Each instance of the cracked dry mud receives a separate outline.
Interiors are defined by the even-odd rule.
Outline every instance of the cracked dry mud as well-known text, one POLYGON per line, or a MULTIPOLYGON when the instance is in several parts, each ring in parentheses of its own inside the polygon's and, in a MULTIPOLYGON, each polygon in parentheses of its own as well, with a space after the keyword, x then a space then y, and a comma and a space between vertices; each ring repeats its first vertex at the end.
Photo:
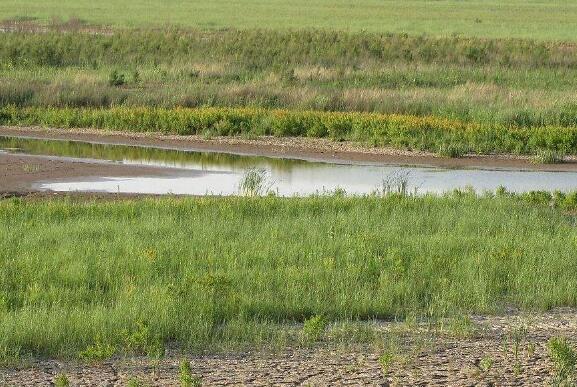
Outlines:
MULTIPOLYGON (((554 367, 548 356, 547 341, 552 337, 567 337, 574 346, 577 338, 577 310, 559 309, 548 313, 536 315, 513 315, 498 317, 472 317, 473 328, 460 337, 420 325, 410 326, 398 323, 379 323, 375 327, 383 337, 396 340, 395 346, 381 343, 340 345, 328 343, 318 345, 313 348, 292 348, 277 352, 254 352, 229 354, 185 356, 190 362, 193 375, 198 376, 204 385, 317 385, 390 385, 413 386, 417 385, 452 386, 492 385, 501 386, 549 385, 552 381, 554 367), (384 352, 393 353, 388 369, 384 371, 379 358, 384 352)), ((175 350, 169 350, 165 359, 155 361, 144 358, 115 359, 99 364, 85 364, 52 360, 37 360, 25 366, 0 369, 0 386, 50 386, 58 373, 65 373, 73 386, 124 386, 132 379, 145 385, 170 386, 179 384, 179 361, 184 357, 175 350)))

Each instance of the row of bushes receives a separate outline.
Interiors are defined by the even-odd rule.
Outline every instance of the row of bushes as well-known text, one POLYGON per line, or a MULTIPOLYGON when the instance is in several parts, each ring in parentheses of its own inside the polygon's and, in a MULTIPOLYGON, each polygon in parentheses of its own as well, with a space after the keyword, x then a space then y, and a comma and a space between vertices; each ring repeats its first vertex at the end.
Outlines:
POLYGON ((16 65, 33 64, 38 65, 61 66, 113 64, 171 63, 202 59, 223 60, 240 63, 258 68, 306 63, 324 65, 346 64, 351 65, 361 65, 368 62, 444 63, 522 67, 568 67, 573 68, 577 66, 577 46, 560 42, 545 43, 530 40, 451 37, 445 38, 421 36, 417 37, 399 34, 354 33, 316 30, 292 31, 244 30, 198 31, 194 30, 131 30, 99 35, 78 33, 63 34, 51 32, 43 34, 23 33, 11 33, 0 36, 0 57, 4 62, 16 65))
POLYGON ((34 125, 69 128, 93 128, 142 132, 160 132, 168 134, 193 135, 202 134, 228 136, 245 134, 258 135, 324 137, 340 141, 347 140, 369 143, 373 145, 439 152, 454 156, 469 152, 485 154, 500 153, 535 154, 544 150, 558 151, 567 154, 577 154, 577 127, 508 127, 496 125, 481 125, 430 116, 389 115, 369 113, 355 113, 277 110, 270 110, 251 108, 204 108, 192 109, 180 108, 170 109, 141 107, 137 108, 117 107, 108 109, 80 108, 44 108, 34 107, 20 108, 9 106, 0 109, 0 125, 34 125))

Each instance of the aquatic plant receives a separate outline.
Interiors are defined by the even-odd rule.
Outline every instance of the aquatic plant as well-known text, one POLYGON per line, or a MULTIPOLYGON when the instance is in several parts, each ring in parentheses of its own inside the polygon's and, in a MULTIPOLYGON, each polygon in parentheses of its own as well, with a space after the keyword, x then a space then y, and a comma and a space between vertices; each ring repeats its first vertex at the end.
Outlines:
POLYGON ((260 196, 268 192, 271 188, 273 183, 270 180, 269 173, 265 169, 252 167, 247 169, 244 173, 239 183, 239 190, 242 195, 247 196, 260 196))

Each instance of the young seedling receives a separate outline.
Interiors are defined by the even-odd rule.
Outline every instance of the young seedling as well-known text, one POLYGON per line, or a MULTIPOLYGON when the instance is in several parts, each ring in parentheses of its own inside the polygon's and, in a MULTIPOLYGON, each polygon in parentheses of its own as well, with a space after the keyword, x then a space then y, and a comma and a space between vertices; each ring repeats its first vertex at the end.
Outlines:
POLYGON ((186 359, 181 359, 179 366, 179 376, 181 387, 198 387, 202 386, 202 382, 200 377, 193 375, 190 364, 186 359))
POLYGON ((303 331, 303 336, 306 341, 313 342, 320 340, 325 331, 326 327, 327 327, 328 323, 324 317, 320 315, 316 315, 308 319, 304 322, 303 331))
POLYGON ((548 345, 549 356, 555 368, 554 385, 559 386, 573 386, 576 380, 575 379, 577 356, 576 352, 569 343, 566 338, 562 338, 554 337, 549 340, 548 345))
POLYGON ((68 387, 70 386, 70 382, 66 374, 62 373, 59 373, 54 379, 54 386, 57 387, 68 387))

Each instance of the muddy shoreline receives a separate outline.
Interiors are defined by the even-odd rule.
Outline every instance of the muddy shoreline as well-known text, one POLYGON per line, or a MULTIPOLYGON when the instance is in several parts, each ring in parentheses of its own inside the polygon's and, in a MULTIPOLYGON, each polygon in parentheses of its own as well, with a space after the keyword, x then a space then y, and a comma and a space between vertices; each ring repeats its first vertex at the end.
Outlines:
POLYGON ((198 171, 170 169, 140 165, 128 165, 110 162, 105 162, 97 160, 86 160, 45 156, 8 154, 0 153, 0 196, 18 196, 30 193, 39 192, 38 185, 44 182, 80 178, 87 179, 105 176, 110 177, 163 176, 176 176, 180 174, 184 176, 193 176, 203 173, 198 171))
MULTIPOLYGON (((388 165, 466 169, 577 172, 577 158, 572 158, 561 164, 542 165, 533 163, 529 158, 503 155, 499 156, 471 156, 455 159, 439 157, 429 153, 404 151, 387 148, 369 148, 347 142, 336 142, 325 139, 261 137, 253 139, 238 137, 219 137, 207 139, 200 136, 184 136, 164 135, 157 133, 135 133, 117 132, 87 129, 50 129, 35 127, 0 127, 0 136, 17 136, 30 138, 75 141, 104 144, 151 147, 168 149, 227 153, 245 155, 296 159, 345 164, 388 165)), ((39 193, 39 183, 104 177, 159 177, 180 174, 189 176, 198 175, 200 171, 170 169, 140 165, 130 165, 98 160, 4 153, 0 153, 0 192, 1 196, 39 193)))
POLYGON ((293 138, 261 137, 250 139, 239 137, 219 137, 207 138, 196 135, 187 136, 171 135, 164 135, 160 133, 136 133, 87 129, 62 129, 31 127, 10 127, 0 126, 0 136, 22 136, 43 139, 69 140, 118 145, 146 146, 180 150, 207 151, 259 156, 301 159, 305 160, 344 163, 415 166, 449 168, 500 169, 538 171, 577 171, 577 157, 568 157, 564 163, 554 164, 535 164, 530 157, 513 155, 471 155, 460 158, 450 158, 440 157, 432 153, 400 150, 389 148, 372 148, 349 142, 337 142, 326 139, 297 137, 293 138))

